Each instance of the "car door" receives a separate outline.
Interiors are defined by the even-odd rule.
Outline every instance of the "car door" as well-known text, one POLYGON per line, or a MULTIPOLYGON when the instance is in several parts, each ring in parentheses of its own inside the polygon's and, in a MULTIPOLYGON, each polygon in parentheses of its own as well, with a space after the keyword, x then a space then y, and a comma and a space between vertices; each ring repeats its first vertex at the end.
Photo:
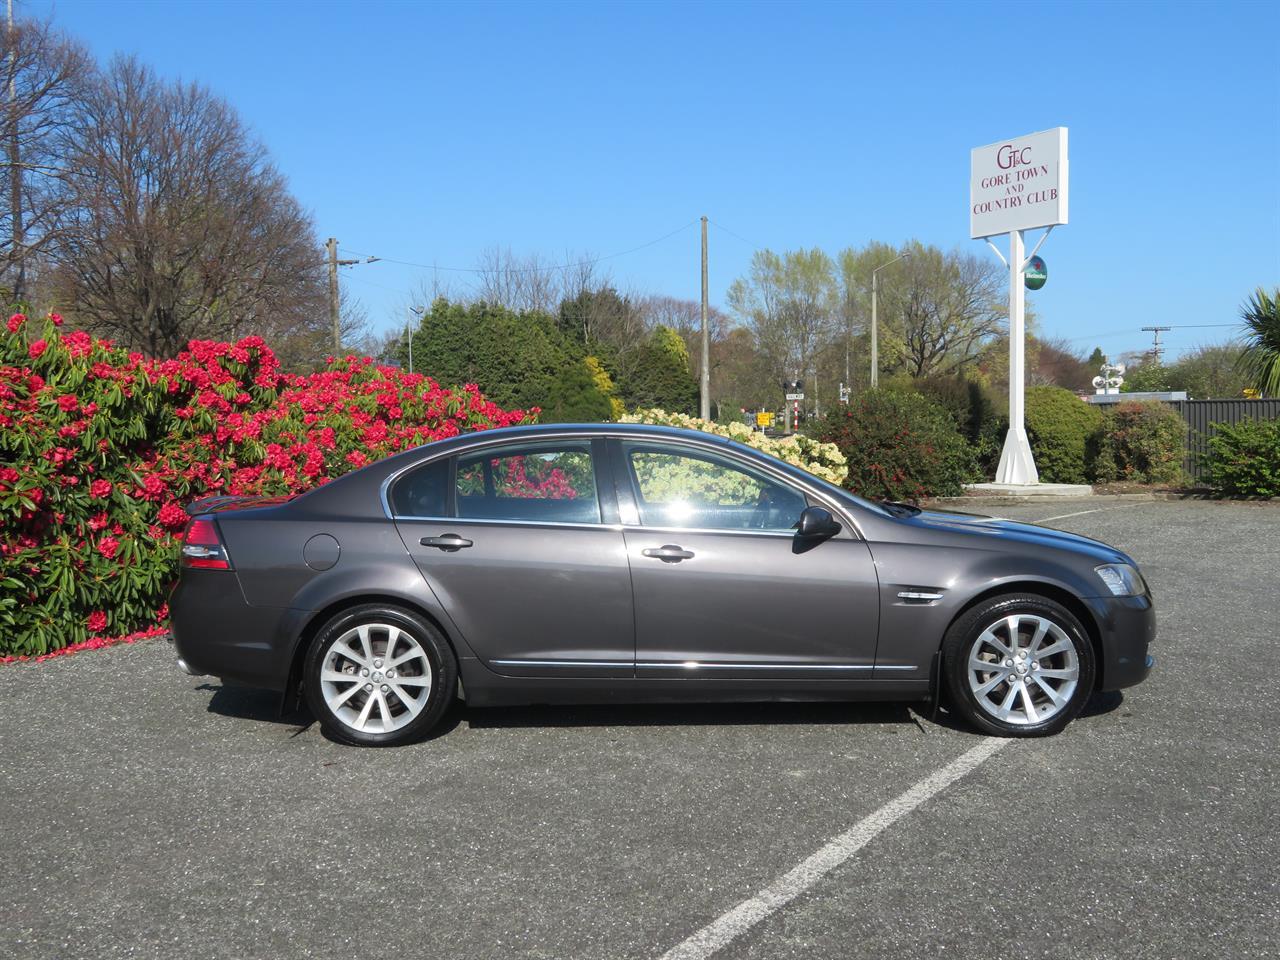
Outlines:
POLYGON ((807 503, 806 495, 782 476, 712 447, 669 441, 617 439, 609 442, 634 592, 637 677, 701 677, 709 679, 869 679, 874 665, 878 623, 878 588, 874 564, 866 544, 849 528, 818 544, 799 541, 792 528, 807 503))
POLYGON ((633 676, 634 636, 630 575, 611 484, 598 484, 597 462, 603 455, 603 440, 574 439, 512 442, 484 446, 398 477, 387 497, 401 536, 421 572, 469 646, 493 671, 512 676, 633 676))

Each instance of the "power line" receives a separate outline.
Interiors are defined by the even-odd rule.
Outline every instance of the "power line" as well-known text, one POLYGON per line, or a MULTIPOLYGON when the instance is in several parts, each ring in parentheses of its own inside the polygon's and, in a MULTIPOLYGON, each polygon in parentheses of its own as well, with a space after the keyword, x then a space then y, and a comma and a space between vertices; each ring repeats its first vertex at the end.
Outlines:
POLYGON ((715 221, 708 221, 718 229, 753 248, 759 250, 765 249, 764 245, 758 244, 746 238, 715 221))
MULTIPOLYGON (((690 228, 700 221, 697 218, 662 236, 626 250, 594 258, 554 265, 542 265, 505 269, 502 272, 514 273, 541 272, 551 270, 562 270, 592 265, 631 254, 663 242, 690 228)), ((381 261, 418 269, 459 273, 480 274, 493 273, 492 269, 451 267, 417 262, 388 257, 377 257, 381 261)), ((345 249, 344 252, 357 256, 364 256, 345 249)))

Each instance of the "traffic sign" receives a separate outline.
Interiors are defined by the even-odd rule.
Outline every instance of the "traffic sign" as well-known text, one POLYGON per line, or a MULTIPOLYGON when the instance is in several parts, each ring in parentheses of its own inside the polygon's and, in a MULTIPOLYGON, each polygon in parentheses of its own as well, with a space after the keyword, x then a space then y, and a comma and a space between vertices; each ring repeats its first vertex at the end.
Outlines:
POLYGON ((796 401, 805 399, 805 393, 787 393, 784 398, 788 401, 796 401))

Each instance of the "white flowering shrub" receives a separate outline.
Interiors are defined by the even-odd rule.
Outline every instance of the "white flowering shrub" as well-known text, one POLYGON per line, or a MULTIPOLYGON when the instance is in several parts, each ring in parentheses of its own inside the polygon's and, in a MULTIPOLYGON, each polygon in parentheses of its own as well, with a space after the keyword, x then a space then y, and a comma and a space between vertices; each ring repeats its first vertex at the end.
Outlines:
POLYGON ((848 473, 847 460, 835 444, 819 442, 808 436, 798 434, 783 438, 770 438, 741 423, 732 423, 727 426, 679 413, 650 408, 637 410, 620 418, 618 422, 660 425, 701 431, 729 438, 803 469, 822 479, 837 485, 842 485, 848 473))

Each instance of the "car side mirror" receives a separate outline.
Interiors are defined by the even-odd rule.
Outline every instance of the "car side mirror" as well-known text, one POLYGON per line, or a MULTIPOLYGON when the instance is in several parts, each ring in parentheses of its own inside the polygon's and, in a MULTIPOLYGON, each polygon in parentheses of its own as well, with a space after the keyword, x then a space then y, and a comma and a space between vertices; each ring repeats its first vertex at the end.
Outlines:
POLYGON ((829 511, 822 507, 810 506, 803 510, 795 527, 798 535, 803 538, 828 538, 837 534, 842 528, 829 511))

